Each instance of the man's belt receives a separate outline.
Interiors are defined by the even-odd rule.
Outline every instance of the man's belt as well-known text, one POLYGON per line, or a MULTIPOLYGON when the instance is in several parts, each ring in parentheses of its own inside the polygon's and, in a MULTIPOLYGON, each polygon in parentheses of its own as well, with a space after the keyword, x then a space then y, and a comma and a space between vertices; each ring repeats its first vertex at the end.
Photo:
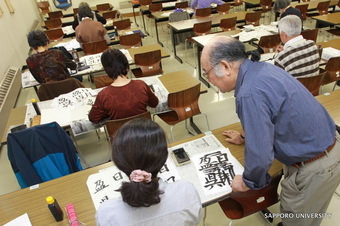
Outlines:
POLYGON ((329 146, 325 151, 314 157, 309 159, 309 160, 304 161, 302 162, 298 162, 291 165, 294 166, 298 168, 304 164, 312 162, 322 157, 331 151, 334 147, 336 143, 336 139, 335 139, 332 145, 329 146))

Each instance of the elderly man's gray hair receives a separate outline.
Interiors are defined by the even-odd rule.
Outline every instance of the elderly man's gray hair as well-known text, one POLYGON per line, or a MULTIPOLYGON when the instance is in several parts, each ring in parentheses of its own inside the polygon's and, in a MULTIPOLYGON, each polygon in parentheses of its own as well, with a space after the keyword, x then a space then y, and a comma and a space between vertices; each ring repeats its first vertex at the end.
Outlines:
POLYGON ((283 32, 289 37, 293 37, 301 34, 302 26, 302 24, 301 20, 298 16, 294 15, 287 15, 278 22, 278 23, 279 32, 283 32))
POLYGON ((280 9, 284 9, 288 6, 290 5, 291 1, 292 0, 276 0, 273 6, 273 10, 274 12, 278 12, 280 9))

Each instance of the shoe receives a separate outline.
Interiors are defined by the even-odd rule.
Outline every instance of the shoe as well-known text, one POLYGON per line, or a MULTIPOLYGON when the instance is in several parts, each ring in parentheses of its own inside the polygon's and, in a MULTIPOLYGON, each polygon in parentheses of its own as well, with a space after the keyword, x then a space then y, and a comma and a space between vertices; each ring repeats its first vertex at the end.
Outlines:
POLYGON ((280 222, 276 225, 279 226, 283 226, 283 224, 284 223, 280 222))

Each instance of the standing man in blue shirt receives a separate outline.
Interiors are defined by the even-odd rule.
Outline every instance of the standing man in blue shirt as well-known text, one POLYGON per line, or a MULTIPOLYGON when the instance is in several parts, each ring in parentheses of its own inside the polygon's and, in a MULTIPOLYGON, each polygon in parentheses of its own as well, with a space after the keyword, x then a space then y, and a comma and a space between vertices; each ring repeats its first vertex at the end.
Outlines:
POLYGON ((202 68, 207 79, 223 92, 235 91, 237 113, 242 125, 244 132, 226 131, 225 135, 229 136, 227 141, 235 143, 245 143, 244 156, 244 174, 236 176, 231 184, 233 191, 246 191, 250 189, 260 189, 268 184, 271 179, 268 171, 275 157, 284 164, 284 179, 281 183, 282 189, 280 199, 281 203, 280 207, 282 215, 286 214, 293 218, 283 218, 281 225, 287 226, 294 225, 304 226, 319 225, 323 218, 299 218, 297 214, 306 213, 325 213, 334 192, 340 181, 340 136, 336 131, 335 124, 325 109, 311 94, 303 85, 288 73, 280 68, 264 62, 254 62, 249 60, 243 44, 234 38, 226 36, 218 36, 209 41, 203 50, 201 60, 202 68))

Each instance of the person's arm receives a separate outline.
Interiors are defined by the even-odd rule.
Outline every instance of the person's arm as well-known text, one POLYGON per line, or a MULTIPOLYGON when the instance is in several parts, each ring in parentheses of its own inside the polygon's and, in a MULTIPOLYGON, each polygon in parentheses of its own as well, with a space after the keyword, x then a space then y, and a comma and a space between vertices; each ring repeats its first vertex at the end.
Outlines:
POLYGON ((216 3, 218 5, 223 5, 224 3, 224 1, 220 0, 213 0, 212 3, 216 3))
POLYGON ((191 8, 194 9, 196 8, 198 1, 199 0, 193 0, 191 4, 191 8))
POLYGON ((149 86, 145 83, 148 97, 148 105, 153 108, 154 108, 158 105, 159 101, 157 96, 153 93, 149 86))
POLYGON ((41 84, 41 83, 45 83, 44 82, 41 78, 42 77, 38 76, 37 75, 34 71, 34 70, 31 66, 31 64, 35 63, 31 61, 30 57, 29 56, 26 60, 26 61, 28 68, 32 75, 35 79, 35 80, 41 84))
POLYGON ((94 104, 91 109, 88 115, 89 120, 92 122, 97 123, 107 118, 108 118, 108 116, 107 112, 104 108, 102 104, 101 97, 100 93, 99 93, 96 99, 94 104))
POLYGON ((66 67, 72 69, 70 70, 75 70, 77 68, 77 64, 72 60, 67 57, 62 51, 63 50, 59 50, 59 49, 55 51, 60 51, 60 53, 62 56, 62 58, 66 65, 66 67))
POLYGON ((237 99, 237 111, 239 115, 242 126, 246 135, 244 153, 244 166, 243 181, 248 188, 256 190, 260 189, 269 183, 271 178, 268 171, 274 159, 274 124, 272 121, 272 114, 274 114, 265 102, 258 98, 250 97, 246 97, 237 99))
POLYGON ((245 137, 243 129, 241 132, 240 132, 232 130, 228 130, 223 132, 223 135, 227 137, 225 140, 230 143, 237 144, 243 144, 245 141, 245 137))
POLYGON ((103 25, 101 25, 101 32, 103 36, 103 39, 106 40, 107 44, 110 44, 111 40, 107 33, 107 31, 103 25))
POLYGON ((77 16, 74 17, 74 20, 72 24, 72 29, 73 27, 74 31, 79 24, 78 17, 78 13, 77 16))
POLYGON ((102 24, 106 24, 107 23, 106 19, 101 16, 100 15, 96 13, 95 15, 97 19, 97 21, 101 22, 102 24))

